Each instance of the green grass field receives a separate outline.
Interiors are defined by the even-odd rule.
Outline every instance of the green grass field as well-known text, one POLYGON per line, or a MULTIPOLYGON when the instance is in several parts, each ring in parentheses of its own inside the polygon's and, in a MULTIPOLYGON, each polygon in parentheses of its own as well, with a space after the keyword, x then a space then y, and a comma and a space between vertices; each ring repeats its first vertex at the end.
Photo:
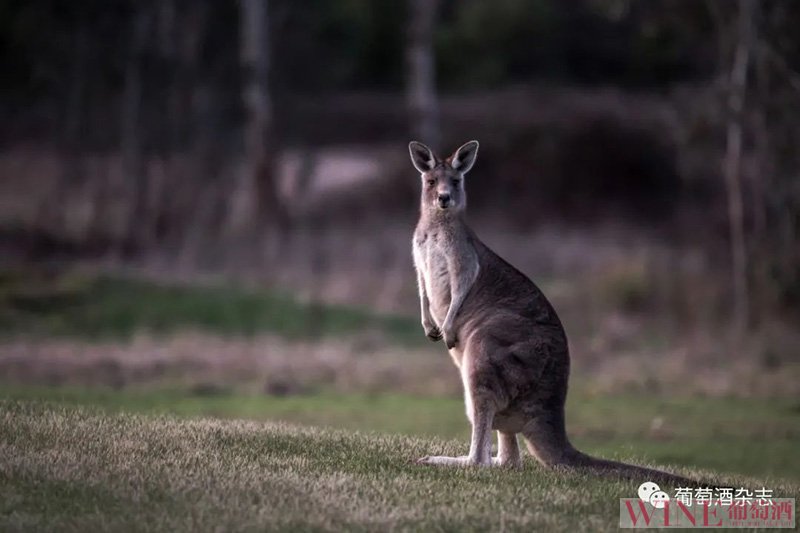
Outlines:
MULTIPOLYGON (((460 402, 454 399, 347 395, 274 398, 263 396, 199 396, 173 391, 125 392, 3 387, 0 402, 0 530, 232 530, 255 529, 310 530, 470 530, 505 529, 514 530, 595 531, 616 529, 618 498, 634 496, 636 483, 544 470, 528 458, 522 471, 475 469, 442 469, 412 464, 415 458, 432 453, 461 455, 467 451, 466 426, 460 402)), ((592 397, 576 394, 570 402, 570 429, 578 446, 593 454, 662 467, 719 483, 754 488, 765 486, 784 496, 800 496, 800 471, 796 457, 800 415, 796 405, 775 403, 766 406, 743 401, 705 400, 694 402, 628 397, 592 397), (654 416, 673 429, 656 434, 647 429, 654 416)))
MULTIPOLYGON (((575 387, 567 400, 568 430, 575 444, 589 452, 606 457, 680 465, 725 473, 800 481, 800 463, 795 456, 800 440, 800 404, 792 400, 713 398, 672 398, 634 394, 594 395, 575 387)), ((414 436, 460 439, 466 452, 469 431, 461 399, 424 397, 397 394, 377 395, 325 393, 282 397, 228 393, 195 393, 179 390, 127 390, 58 388, 0 385, 0 398, 23 401, 45 401, 60 405, 92 407, 110 413, 129 413, 273 421, 312 426, 414 436)))

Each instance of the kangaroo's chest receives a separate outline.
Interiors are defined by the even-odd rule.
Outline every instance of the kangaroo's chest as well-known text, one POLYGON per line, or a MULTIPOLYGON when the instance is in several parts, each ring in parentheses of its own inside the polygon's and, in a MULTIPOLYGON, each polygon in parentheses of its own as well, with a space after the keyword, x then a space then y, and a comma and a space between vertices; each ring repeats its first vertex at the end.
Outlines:
POLYGON ((422 275, 425 290, 429 300, 431 313, 436 321, 441 324, 447 311, 451 298, 451 275, 449 271, 448 254, 453 254, 449 244, 442 236, 434 233, 422 233, 415 235, 413 248, 415 265, 422 275))

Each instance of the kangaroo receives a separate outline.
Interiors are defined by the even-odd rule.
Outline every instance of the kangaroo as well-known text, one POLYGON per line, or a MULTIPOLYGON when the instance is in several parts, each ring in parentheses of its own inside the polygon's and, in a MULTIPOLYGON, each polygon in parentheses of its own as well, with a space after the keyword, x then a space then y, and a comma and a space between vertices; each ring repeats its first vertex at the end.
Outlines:
POLYGON ((568 439, 565 428, 565 404, 570 366, 567 338, 559 318, 551 304, 533 282, 487 247, 465 222, 466 197, 463 179, 476 161, 479 143, 473 140, 464 144, 446 159, 441 159, 426 145, 414 141, 409 144, 411 160, 422 179, 420 217, 413 236, 413 256, 418 282, 422 326, 427 337, 433 341, 443 340, 462 380, 467 417, 472 426, 469 455, 460 457, 429 456, 418 459, 419 463, 433 465, 489 465, 515 467, 522 466, 517 436, 521 433, 530 452, 543 466, 585 469, 629 478, 670 483, 693 483, 686 478, 653 469, 591 457, 575 449, 568 439), (496 458, 491 456, 492 430, 498 430, 498 452, 496 458))

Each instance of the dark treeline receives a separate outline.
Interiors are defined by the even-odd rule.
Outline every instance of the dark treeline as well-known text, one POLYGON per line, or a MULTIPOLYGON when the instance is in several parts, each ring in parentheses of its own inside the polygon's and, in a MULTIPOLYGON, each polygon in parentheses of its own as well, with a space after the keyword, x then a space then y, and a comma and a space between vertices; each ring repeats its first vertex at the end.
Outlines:
MULTIPOLYGON (((186 116, 177 107, 191 104, 190 89, 207 93, 207 113, 215 128, 233 128, 243 120, 240 92, 240 9, 237 2, 168 0, 164 2, 124 1, 4 0, 0 6, 0 52, 5 68, 2 103, 6 120, 2 131, 5 142, 30 135, 38 139, 57 129, 69 130, 69 122, 77 122, 81 139, 92 149, 113 149, 120 144, 119 109, 133 62, 142 72, 142 123, 147 130, 146 143, 153 149, 186 146, 193 124, 166 124, 186 116), (181 98, 169 98, 182 90, 181 98)), ((493 2, 423 2, 437 12, 434 44, 438 88, 444 92, 485 89, 532 81, 660 90, 675 83, 707 79, 717 66, 715 30, 707 8, 701 2, 665 2, 504 0, 493 2)), ((268 27, 271 64, 270 88, 275 100, 290 105, 293 97, 352 90, 402 90, 406 77, 404 50, 407 33, 408 2, 356 0, 342 2, 270 0, 268 27)), ((302 132, 290 127, 293 138, 302 140, 302 132)))
MULTIPOLYGON (((32 220, 2 224, 47 242, 95 243, 127 255, 158 246, 178 247, 231 234, 230 227, 245 227, 244 234, 285 234, 298 217, 280 194, 280 160, 291 150, 300 150, 301 169, 311 164, 317 147, 394 143, 402 153, 409 135, 449 146, 473 136, 482 139, 482 173, 489 178, 474 187, 477 209, 506 205, 523 227, 552 216, 580 223, 611 215, 638 223, 687 228, 727 247, 734 278, 737 321, 748 322, 753 291, 775 304, 796 306, 800 301, 798 115, 800 108, 800 4, 789 0, 651 0, 494 0, 209 1, 1 0, 0 5, 0 59, 3 65, 0 142, 10 155, 20 146, 34 146, 60 161, 58 174, 36 201, 32 220), (77 237, 66 230, 70 196, 85 195, 93 207, 77 237), (242 215, 234 199, 239 188, 250 192, 253 215, 242 215)), ((402 187, 404 204, 413 208, 413 184, 402 187)), ((385 180, 402 173, 387 163, 385 180)))

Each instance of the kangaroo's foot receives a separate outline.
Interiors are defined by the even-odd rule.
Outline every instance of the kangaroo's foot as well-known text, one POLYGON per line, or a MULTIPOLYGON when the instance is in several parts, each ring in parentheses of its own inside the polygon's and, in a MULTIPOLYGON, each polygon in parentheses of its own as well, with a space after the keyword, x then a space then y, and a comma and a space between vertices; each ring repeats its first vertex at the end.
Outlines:
POLYGON ((506 468, 522 468, 522 458, 518 457, 505 457, 498 455, 492 458, 492 466, 498 466, 506 468))
POLYGON ((521 468, 522 462, 520 458, 512 458, 497 456, 491 458, 491 462, 487 463, 482 463, 472 459, 468 456, 453 457, 443 456, 426 456, 415 461, 420 464, 443 466, 460 466, 464 467, 473 466, 487 466, 507 468, 521 468))
POLYGON ((460 457, 448 457, 444 455, 427 455, 418 459, 417 458, 417 463, 425 465, 463 466, 470 466, 469 455, 463 455, 460 457))
POLYGON ((480 463, 472 459, 468 456, 453 457, 443 456, 426 456, 417 460, 418 464, 451 466, 466 466, 479 465, 480 463))

